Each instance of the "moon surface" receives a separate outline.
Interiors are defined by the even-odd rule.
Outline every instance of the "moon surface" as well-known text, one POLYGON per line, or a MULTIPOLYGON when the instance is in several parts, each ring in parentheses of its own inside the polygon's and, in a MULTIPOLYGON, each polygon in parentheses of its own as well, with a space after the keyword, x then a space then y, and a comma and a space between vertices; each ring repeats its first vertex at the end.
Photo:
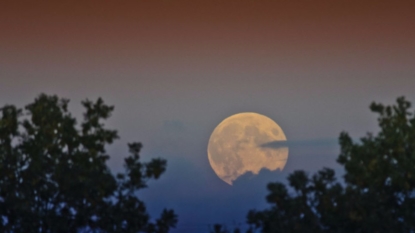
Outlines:
POLYGON ((250 171, 254 174, 258 174, 261 169, 265 168, 273 171, 277 169, 283 170, 288 157, 288 147, 276 148, 268 148, 260 145, 274 141, 286 141, 286 137, 280 126, 271 119, 263 115, 250 112, 246 113, 239 113, 231 116, 222 121, 214 130, 210 137, 208 145, 208 157, 211 167, 222 180, 231 185, 238 177, 250 171))

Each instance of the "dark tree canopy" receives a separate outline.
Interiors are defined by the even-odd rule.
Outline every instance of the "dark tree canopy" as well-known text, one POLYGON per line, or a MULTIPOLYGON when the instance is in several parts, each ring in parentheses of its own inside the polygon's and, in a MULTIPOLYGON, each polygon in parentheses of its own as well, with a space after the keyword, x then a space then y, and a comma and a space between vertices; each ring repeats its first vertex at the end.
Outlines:
POLYGON ((136 191, 145 187, 148 179, 157 179, 166 170, 166 160, 154 159, 147 163, 141 163, 139 153, 142 147, 140 143, 129 143, 130 154, 125 160, 125 173, 113 175, 106 164, 109 157, 104 148, 118 138, 116 130, 105 129, 103 121, 110 117, 113 107, 106 105, 100 98, 95 102, 87 100, 82 103, 85 109, 83 121, 79 124, 75 118, 68 112, 68 100, 42 94, 23 110, 9 104, 0 109, 0 232, 167 232, 176 225, 177 218, 172 210, 164 210, 159 219, 152 222, 146 210, 145 204, 136 197, 136 191))
POLYGON ((290 188, 281 183, 272 183, 268 185, 269 194, 266 198, 272 207, 261 211, 250 211, 247 216, 248 222, 252 227, 250 231, 271 232, 415 232, 415 116, 410 110, 410 103, 402 97, 397 99, 396 105, 390 106, 374 103, 370 107, 373 112, 377 113, 380 130, 377 135, 368 134, 358 142, 354 142, 347 133, 341 133, 339 140, 341 151, 337 161, 344 166, 345 172, 343 183, 336 181, 335 172, 331 169, 326 168, 311 176, 303 171, 295 171, 288 178, 290 188))

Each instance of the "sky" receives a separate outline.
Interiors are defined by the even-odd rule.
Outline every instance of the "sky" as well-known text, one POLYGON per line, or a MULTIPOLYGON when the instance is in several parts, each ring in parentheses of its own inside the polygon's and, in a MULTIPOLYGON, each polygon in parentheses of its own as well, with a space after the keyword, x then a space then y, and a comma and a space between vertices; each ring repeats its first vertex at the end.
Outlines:
POLYGON ((168 165, 166 174, 138 194, 147 204, 150 213, 155 217, 164 207, 175 209, 179 217, 179 225, 175 232, 207 232, 207 227, 218 222, 230 225, 243 224, 248 210, 265 208, 266 183, 277 181, 283 181, 290 172, 299 169, 312 173, 324 167, 333 167, 341 174, 341 169, 335 162, 338 153, 337 139, 341 131, 347 131, 355 140, 370 132, 376 132, 376 116, 370 113, 368 106, 373 101, 392 104, 398 96, 406 96, 408 100, 415 102, 415 29, 415 3, 410 1, 353 1, 272 1, 268 0, 150 1, 5 1, 0 2, 0 105, 13 104, 22 107, 32 101, 39 93, 56 94, 71 100, 70 108, 76 116, 81 116, 80 100, 102 97, 105 102, 115 106, 115 111, 107 125, 118 130, 121 139, 107 149, 112 156, 109 165, 114 171, 122 169, 122 159, 127 153, 126 142, 139 141, 145 145, 141 154, 144 161, 158 156, 167 159, 168 165), (292 142, 287 163, 283 171, 261 171, 259 175, 245 174, 231 186, 217 177, 209 164, 206 150, 210 135, 216 126, 227 117, 238 112, 255 112, 268 116, 280 125, 288 140, 292 142))

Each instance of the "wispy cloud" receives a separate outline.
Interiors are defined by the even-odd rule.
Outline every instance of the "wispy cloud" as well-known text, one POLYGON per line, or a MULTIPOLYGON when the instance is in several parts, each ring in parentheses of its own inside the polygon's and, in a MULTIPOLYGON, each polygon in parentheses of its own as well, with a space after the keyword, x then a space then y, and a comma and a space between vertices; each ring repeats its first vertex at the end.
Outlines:
POLYGON ((318 146, 334 146, 338 144, 338 140, 336 139, 317 139, 315 140, 308 140, 288 141, 272 141, 258 145, 260 146, 258 147, 275 149, 287 147, 313 147, 318 146))

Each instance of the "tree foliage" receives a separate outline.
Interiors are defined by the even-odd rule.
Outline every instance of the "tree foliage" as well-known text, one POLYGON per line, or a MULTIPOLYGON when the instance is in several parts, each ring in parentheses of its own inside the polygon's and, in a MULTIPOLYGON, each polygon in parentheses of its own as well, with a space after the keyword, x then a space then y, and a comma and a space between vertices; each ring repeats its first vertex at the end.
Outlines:
POLYGON ((128 144, 130 155, 125 158, 125 173, 113 175, 106 164, 109 157, 105 147, 118 138, 116 131, 105 128, 103 121, 110 117, 113 107, 107 105, 100 99, 94 102, 87 100, 81 103, 85 109, 82 122, 78 124, 76 119, 68 111, 68 100, 42 94, 22 110, 10 104, 0 108, 0 232, 166 232, 177 223, 177 218, 173 210, 164 210, 159 218, 154 222, 150 221, 145 205, 136 195, 136 191, 146 187, 146 182, 150 179, 158 179, 166 168, 166 160, 154 159, 147 163, 141 162, 139 153, 142 147, 140 143, 128 144))
POLYGON ((337 181, 334 170, 326 168, 311 176, 303 171, 296 171, 288 176, 289 188, 281 183, 271 183, 267 186, 269 193, 266 198, 271 208, 260 211, 253 210, 248 213, 247 220, 254 230, 267 233, 272 232, 415 232, 415 116, 410 110, 410 103, 402 97, 397 99, 396 105, 386 106, 376 103, 371 104, 370 109, 377 114, 380 131, 375 136, 371 134, 361 138, 360 142, 354 142, 346 132, 341 133, 339 140, 341 151, 337 161, 345 168, 344 182, 337 181))

